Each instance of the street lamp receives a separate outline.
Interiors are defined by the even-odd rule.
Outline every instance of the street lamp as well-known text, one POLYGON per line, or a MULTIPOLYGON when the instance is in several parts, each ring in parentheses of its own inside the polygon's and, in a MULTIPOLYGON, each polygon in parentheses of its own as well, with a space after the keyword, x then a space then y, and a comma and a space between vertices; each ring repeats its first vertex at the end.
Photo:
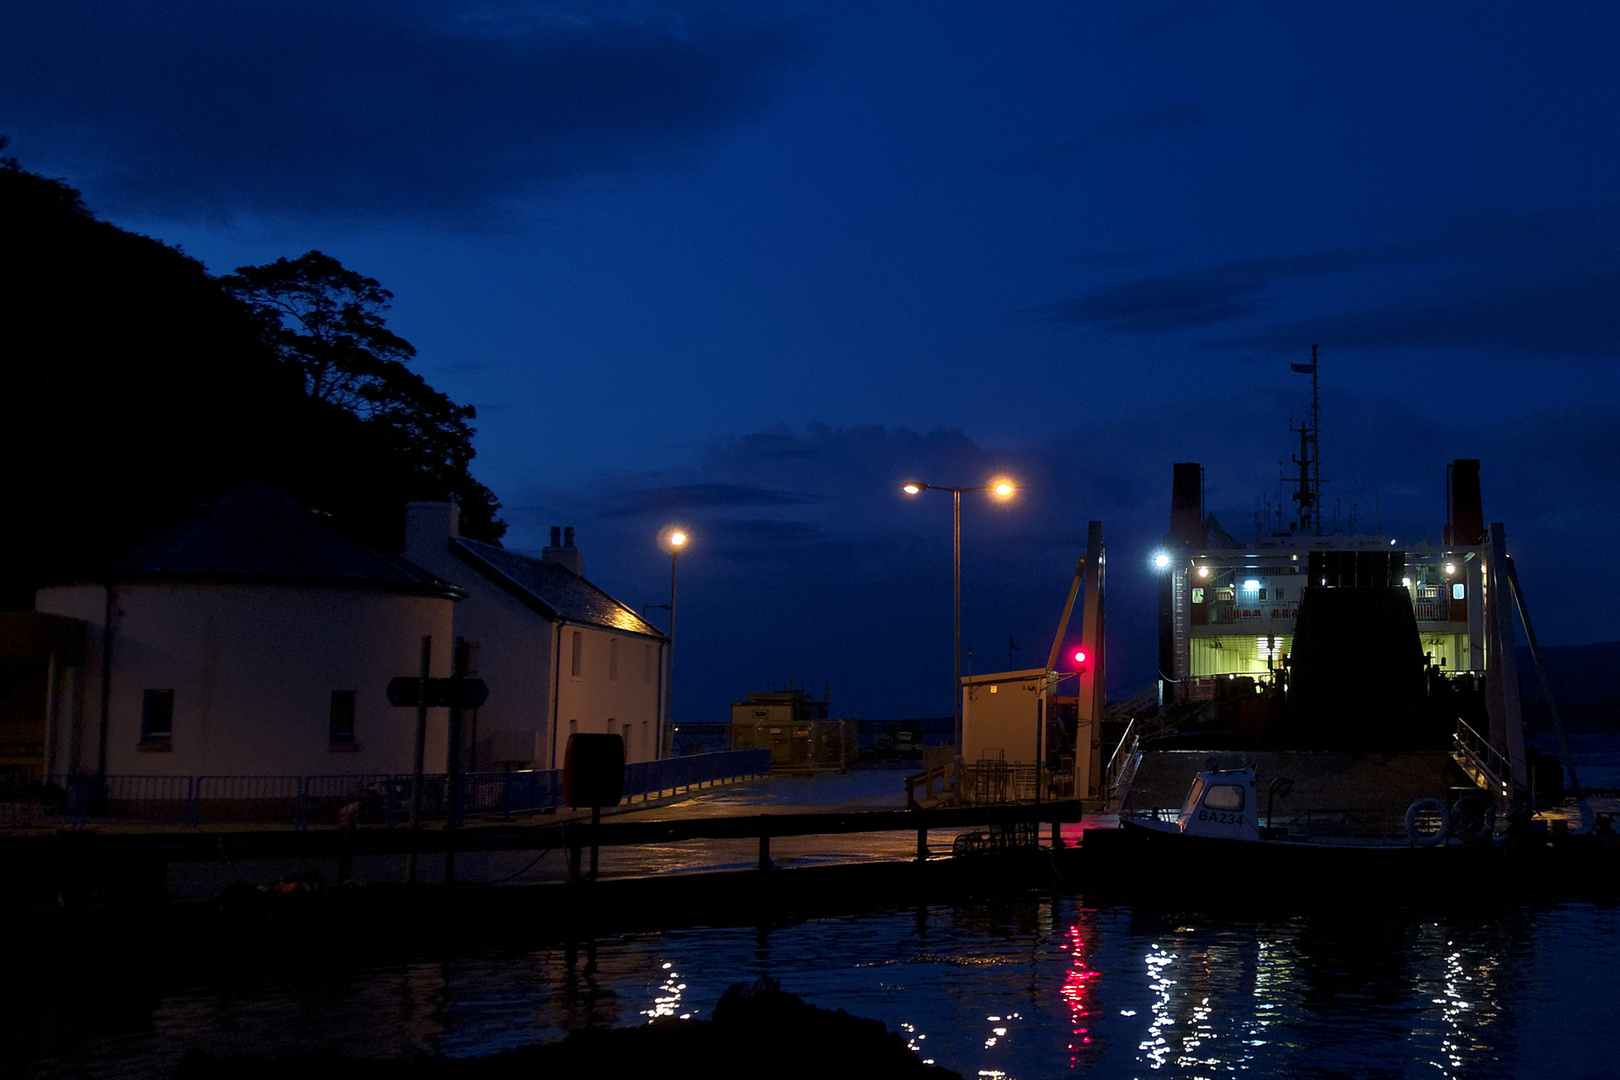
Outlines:
POLYGON ((676 584, 679 553, 689 540, 688 534, 680 527, 672 527, 664 531, 662 540, 671 552, 671 584, 669 609, 669 639, 666 655, 664 700, 663 704, 664 728, 660 757, 671 757, 674 729, 671 712, 673 679, 673 645, 676 609, 676 584))
MULTIPOLYGON (((961 554, 960 523, 961 494, 968 491, 988 491, 997 498, 1004 500, 1012 496, 1016 489, 1009 480, 999 478, 986 485, 971 487, 949 487, 910 481, 902 486, 902 492, 914 496, 926 490, 949 491, 953 497, 953 674, 954 732, 957 759, 961 761, 963 753, 963 721, 960 680, 961 676, 960 611, 961 604, 960 573, 961 554)), ((960 800, 960 779, 956 793, 960 800)))

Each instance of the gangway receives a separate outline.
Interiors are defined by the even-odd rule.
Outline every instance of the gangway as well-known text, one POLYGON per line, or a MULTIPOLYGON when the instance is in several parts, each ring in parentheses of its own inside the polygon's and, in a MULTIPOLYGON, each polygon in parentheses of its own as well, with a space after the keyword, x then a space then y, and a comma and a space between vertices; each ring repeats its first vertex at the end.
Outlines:
POLYGON ((1500 803, 1511 804, 1513 787, 1512 765, 1508 757, 1499 751, 1462 719, 1458 717, 1453 738, 1452 757, 1474 783, 1500 803))

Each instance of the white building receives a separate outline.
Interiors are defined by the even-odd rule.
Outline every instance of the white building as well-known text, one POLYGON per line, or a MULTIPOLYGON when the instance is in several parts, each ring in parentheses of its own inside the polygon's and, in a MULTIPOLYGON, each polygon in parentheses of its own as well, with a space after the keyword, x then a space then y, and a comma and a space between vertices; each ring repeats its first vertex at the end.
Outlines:
MULTIPOLYGON (((46 738, 53 771, 88 771, 116 775, 344 775, 410 772, 414 747, 414 710, 389 706, 384 690, 391 677, 418 674, 422 638, 432 637, 432 674, 449 675, 456 588, 420 567, 346 539, 270 483, 253 482, 213 505, 187 524, 113 562, 93 581, 40 589, 36 610, 84 621, 83 666, 52 675, 61 681, 46 738)), ((430 710, 426 760, 432 772, 445 761, 445 709, 430 710)))
POLYGON ((471 768, 561 768, 568 735, 575 732, 621 734, 628 763, 656 759, 663 741, 661 704, 668 637, 582 576, 582 554, 573 541, 573 529, 552 529, 552 542, 538 559, 459 536, 459 508, 452 503, 409 503, 405 557, 458 587, 465 595, 455 612, 455 634, 478 647, 476 675, 489 685, 489 698, 473 718, 471 768))

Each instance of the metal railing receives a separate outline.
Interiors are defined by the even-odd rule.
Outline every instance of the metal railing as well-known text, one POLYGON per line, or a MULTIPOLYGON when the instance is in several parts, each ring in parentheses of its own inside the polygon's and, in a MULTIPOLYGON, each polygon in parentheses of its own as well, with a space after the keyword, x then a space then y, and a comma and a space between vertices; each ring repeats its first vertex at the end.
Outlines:
POLYGON ((1142 732, 1138 727, 1138 720, 1132 717, 1107 765, 1104 795, 1108 808, 1117 811, 1120 807, 1142 759, 1142 732))
MULTIPOLYGON (((1273 830, 1273 838, 1323 843, 1406 840, 1406 807, 1379 808, 1319 808, 1260 818, 1266 829, 1273 830)), ((1181 814, 1181 807, 1161 806, 1119 811, 1121 818, 1140 821, 1177 822, 1181 814)))
POLYGON ((1266 819, 1268 827, 1277 830, 1278 835, 1294 839, 1322 842, 1365 840, 1393 840, 1406 838, 1406 807, 1390 807, 1369 809, 1312 809, 1266 819))
MULTIPOLYGON (((299 831, 313 826, 335 826, 347 820, 392 828, 408 824, 412 799, 412 777, 408 774, 374 774, 302 776, 142 776, 81 774, 42 782, 24 796, 0 801, 0 827, 49 826, 78 828, 105 823, 192 827, 220 825, 290 826, 299 831)), ((756 748, 626 764, 624 802, 647 801, 665 794, 679 794, 708 785, 769 775, 770 750, 756 748)), ((460 779, 462 816, 499 816, 552 811, 563 806, 562 770, 522 770, 464 774, 460 779)), ((421 812, 424 820, 443 820, 452 801, 447 775, 423 775, 421 812)))
POLYGON ((963 766, 963 791, 965 803, 974 806, 986 806, 1037 801, 1037 785, 1041 782, 1044 770, 1038 771, 1035 762, 1009 761, 1002 759, 981 759, 976 763, 963 766))
POLYGON ((1472 777, 1483 786, 1488 786, 1492 794, 1504 797, 1511 792, 1513 780, 1511 762, 1486 739, 1458 717, 1453 740, 1455 754, 1466 771, 1480 774, 1472 777))

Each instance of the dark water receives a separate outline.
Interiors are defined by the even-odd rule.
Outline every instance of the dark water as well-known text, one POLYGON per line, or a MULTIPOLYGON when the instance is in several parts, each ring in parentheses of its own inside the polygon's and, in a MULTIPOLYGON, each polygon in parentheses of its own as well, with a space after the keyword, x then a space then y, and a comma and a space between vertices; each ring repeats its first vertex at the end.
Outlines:
MULTIPOLYGON (((1620 789, 1620 735, 1603 732, 1599 733, 1575 733, 1568 736, 1567 741, 1571 754, 1575 758, 1581 781, 1586 787, 1613 790, 1620 789)), ((1541 733, 1527 741, 1548 756, 1557 756, 1560 750, 1555 735, 1541 733)), ((1565 768, 1565 784, 1569 785, 1569 775, 1565 768)))
POLYGON ((593 1025, 633 1025, 654 1014, 705 1017, 729 983, 769 975, 814 1004, 875 1018, 908 1035, 919 1054, 971 1078, 1108 1077, 1599 1077, 1620 1075, 1620 991, 1620 909, 1610 903, 1512 904, 1468 911, 1346 910, 1252 916, 1090 905, 1077 896, 1044 896, 991 904, 885 912, 763 929, 700 929, 612 939, 572 948, 509 949, 431 960, 347 964, 312 956, 270 966, 220 964, 203 977, 110 968, 34 975, 34 988, 19 996, 16 970, 0 1024, 0 1074, 29 1077, 166 1077, 185 1049, 273 1054, 333 1045, 359 1055, 477 1055, 593 1025))

